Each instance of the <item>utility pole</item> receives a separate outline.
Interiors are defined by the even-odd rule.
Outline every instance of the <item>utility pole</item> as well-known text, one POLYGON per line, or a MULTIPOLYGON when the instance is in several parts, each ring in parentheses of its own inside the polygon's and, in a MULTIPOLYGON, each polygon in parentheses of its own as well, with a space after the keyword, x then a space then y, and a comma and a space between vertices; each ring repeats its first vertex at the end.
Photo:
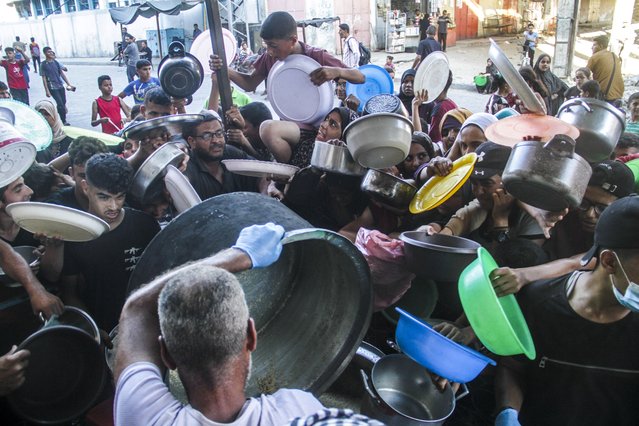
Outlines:
POLYGON ((578 26, 579 6, 580 0, 559 0, 557 14, 557 26, 555 40, 555 50, 553 60, 553 72, 558 76, 564 78, 570 76, 571 72, 574 53, 576 36, 578 26))

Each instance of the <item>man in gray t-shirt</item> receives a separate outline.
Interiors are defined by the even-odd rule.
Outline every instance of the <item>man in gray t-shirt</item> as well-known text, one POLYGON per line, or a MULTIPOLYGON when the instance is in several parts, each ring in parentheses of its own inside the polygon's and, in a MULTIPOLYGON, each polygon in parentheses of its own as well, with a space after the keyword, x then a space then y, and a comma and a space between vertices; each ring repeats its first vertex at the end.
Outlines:
POLYGON ((129 35, 125 37, 125 41, 127 45, 123 53, 125 57, 126 61, 127 69, 127 75, 129 83, 133 81, 136 74, 136 64, 139 59, 139 51, 134 37, 129 35))

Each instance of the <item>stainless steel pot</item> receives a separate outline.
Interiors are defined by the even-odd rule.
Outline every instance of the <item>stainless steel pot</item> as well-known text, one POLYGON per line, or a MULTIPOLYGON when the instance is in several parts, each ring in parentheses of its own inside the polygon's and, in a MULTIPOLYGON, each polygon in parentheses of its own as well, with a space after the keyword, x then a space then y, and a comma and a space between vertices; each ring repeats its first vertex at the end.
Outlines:
POLYGON ((362 379, 366 393, 362 402, 361 413, 381 421, 390 426, 410 426, 419 425, 436 426, 443 425, 445 420, 454 412, 456 401, 468 394, 468 390, 464 386, 464 391, 456 398, 452 389, 448 383, 444 391, 440 392, 433 383, 427 370, 420 365, 404 355, 397 354, 385 356, 376 362, 369 379, 365 372, 361 371, 362 379))
POLYGON ((25 372, 25 383, 8 396, 8 400, 15 412, 25 419, 38 424, 55 424, 66 423, 80 416, 93 405, 101 392, 106 378, 106 371, 99 347, 99 334, 96 339, 97 327, 89 315, 78 309, 67 306, 64 313, 47 321, 44 326, 21 343, 18 349, 30 350, 29 365, 25 372))
POLYGON ((420 276, 429 278, 435 281, 456 282, 464 268, 477 258, 477 249, 481 246, 474 241, 461 237, 438 234, 428 236, 427 232, 417 231, 409 231, 400 234, 400 240, 404 241, 404 251, 408 269, 420 276))
POLYGON ((168 51, 168 55, 163 58, 158 67, 158 76, 162 87, 165 92, 171 96, 178 98, 186 98, 192 95, 198 90, 202 83, 204 78, 204 71, 202 65, 196 57, 185 51, 184 45, 178 41, 174 41, 169 46, 168 51))
MULTIPOLYGON (((250 313, 255 320, 258 336, 257 350, 253 354, 253 371, 247 387, 247 395, 257 395, 284 387, 304 389, 320 395, 343 371, 355 353, 367 329, 372 311, 372 294, 368 266, 364 258, 349 240, 333 232, 314 229, 300 234, 288 233, 282 254, 276 263, 267 268, 245 271, 237 275, 245 293, 250 313)), ((234 244, 241 229, 250 225, 273 221, 283 226, 287 232, 311 227, 308 223, 273 198, 254 193, 235 192, 210 198, 184 212, 163 229, 146 248, 131 277, 129 284, 130 291, 150 281, 160 273, 186 262, 202 258, 234 244)))
POLYGON ((621 111, 604 101, 587 98, 577 98, 566 101, 560 106, 557 117, 563 121, 573 125, 579 129, 580 134, 576 141, 575 152, 589 162, 596 162, 608 159, 625 127, 625 116, 621 111))
POLYGON ((381 203, 403 211, 407 210, 411 201, 419 188, 397 177, 379 170, 369 169, 361 183, 360 188, 372 198, 381 203))
POLYGON ((502 180, 507 191, 523 202, 548 211, 560 211, 570 206, 575 207, 580 204, 587 187, 592 171, 587 161, 575 153, 575 141, 566 135, 557 135, 544 145, 536 141, 527 141, 516 144, 512 151, 502 176, 502 180))
POLYGON ((133 177, 131 186, 129 190, 130 195, 143 204, 149 201, 144 197, 148 193, 153 193, 154 185, 164 185, 162 178, 166 172, 166 168, 170 165, 178 167, 186 155, 180 148, 178 144, 172 143, 165 143, 148 157, 139 168, 133 177))
POLYGON ((361 176, 365 174, 367 169, 355 162, 347 148, 344 146, 335 145, 320 141, 316 141, 311 159, 311 166, 318 168, 318 169, 334 173, 357 176, 361 176))

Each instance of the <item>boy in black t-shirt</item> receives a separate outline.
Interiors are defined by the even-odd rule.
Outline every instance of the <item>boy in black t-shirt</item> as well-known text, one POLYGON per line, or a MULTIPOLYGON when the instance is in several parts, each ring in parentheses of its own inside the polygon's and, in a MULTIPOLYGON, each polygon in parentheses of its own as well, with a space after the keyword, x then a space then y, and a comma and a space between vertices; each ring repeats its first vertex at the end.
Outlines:
POLYGON ((66 303, 87 309, 101 329, 109 331, 117 324, 121 310, 126 298, 126 290, 130 276, 147 245, 160 229, 156 221, 145 213, 124 207, 125 198, 132 179, 133 171, 125 160, 113 154, 96 154, 86 162, 86 179, 79 182, 89 201, 89 212, 108 223, 110 230, 93 241, 78 243, 66 243, 61 281, 63 299, 66 303))

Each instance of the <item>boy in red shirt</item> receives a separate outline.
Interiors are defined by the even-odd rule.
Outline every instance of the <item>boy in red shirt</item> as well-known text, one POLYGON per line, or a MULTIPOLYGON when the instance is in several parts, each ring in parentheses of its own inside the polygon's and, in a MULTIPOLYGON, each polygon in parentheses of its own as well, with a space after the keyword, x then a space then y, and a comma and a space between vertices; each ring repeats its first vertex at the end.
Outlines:
POLYGON ((5 51, 7 58, 0 61, 0 66, 6 69, 8 85, 11 93, 14 99, 29 105, 28 85, 23 72, 24 66, 26 64, 30 61, 29 57, 19 48, 6 47, 5 51), (22 54, 23 59, 16 60, 15 55, 16 50, 22 54))
POLYGON ((103 133, 113 134, 120 130, 123 126, 124 121, 121 114, 121 110, 127 118, 125 119, 130 119, 130 108, 125 102, 118 97, 112 96, 113 89, 111 77, 107 75, 98 76, 98 85, 102 95, 94 100, 92 107, 92 118, 91 125, 94 127, 101 123, 103 133))

